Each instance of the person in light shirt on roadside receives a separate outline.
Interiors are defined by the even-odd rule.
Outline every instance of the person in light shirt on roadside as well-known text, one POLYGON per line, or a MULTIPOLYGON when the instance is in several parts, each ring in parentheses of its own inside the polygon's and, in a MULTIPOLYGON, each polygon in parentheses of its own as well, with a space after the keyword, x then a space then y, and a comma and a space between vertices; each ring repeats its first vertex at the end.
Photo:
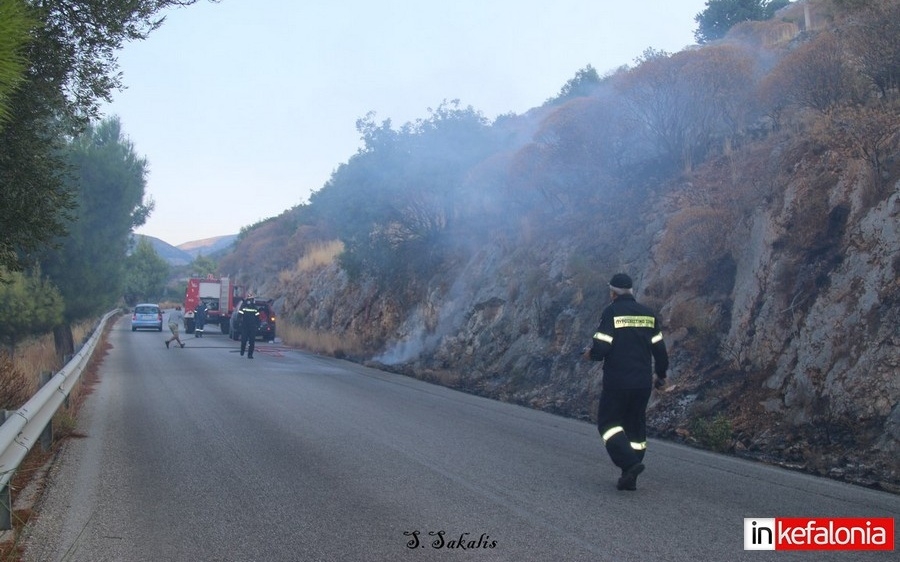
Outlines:
POLYGON ((170 348, 170 344, 174 339, 183 349, 186 345, 180 340, 179 333, 180 325, 183 325, 184 319, 184 315, 180 305, 177 305, 174 311, 170 312, 168 318, 168 326, 173 336, 166 340, 165 341, 166 348, 170 348))

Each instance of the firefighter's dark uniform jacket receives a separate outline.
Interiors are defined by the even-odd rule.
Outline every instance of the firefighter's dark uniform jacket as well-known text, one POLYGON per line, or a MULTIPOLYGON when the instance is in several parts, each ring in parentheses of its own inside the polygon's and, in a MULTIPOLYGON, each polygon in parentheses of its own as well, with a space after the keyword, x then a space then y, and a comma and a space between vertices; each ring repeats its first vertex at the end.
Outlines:
POLYGON ((257 306, 254 301, 244 301, 241 306, 238 312, 241 316, 241 328, 242 332, 254 335, 260 324, 260 314, 257 306))
POLYGON ((636 302, 634 295, 618 295, 615 300, 603 310, 599 326, 593 337, 590 352, 590 358, 595 361, 604 360, 603 388, 608 389, 636 389, 651 388, 653 371, 661 378, 665 378, 669 361, 658 317, 647 307, 636 302), (651 366, 651 355, 654 362, 651 366))

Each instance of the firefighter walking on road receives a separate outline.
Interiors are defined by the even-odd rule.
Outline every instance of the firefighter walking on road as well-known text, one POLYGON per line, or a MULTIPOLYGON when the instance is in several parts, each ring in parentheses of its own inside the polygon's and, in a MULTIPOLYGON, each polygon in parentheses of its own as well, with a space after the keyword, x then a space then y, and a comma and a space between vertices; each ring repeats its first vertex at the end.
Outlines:
POLYGON ((644 469, 643 459, 647 445, 646 430, 646 410, 653 387, 660 388, 664 387, 669 362, 659 319, 649 308, 638 303, 634 297, 631 278, 622 272, 613 276, 609 284, 611 302, 602 312, 600 323, 592 339, 591 346, 585 350, 585 357, 594 361, 603 361, 603 383, 599 401, 597 421, 599 431, 611 460, 622 471, 617 483, 618 490, 636 490, 637 477, 644 469), (654 370, 657 378, 653 383, 654 370))
POLYGON ((248 358, 252 359, 255 346, 255 341, 260 323, 260 316, 259 311, 255 303, 255 299, 251 292, 244 300, 238 312, 240 316, 241 336, 241 342, 240 355, 243 356, 247 352, 248 358))

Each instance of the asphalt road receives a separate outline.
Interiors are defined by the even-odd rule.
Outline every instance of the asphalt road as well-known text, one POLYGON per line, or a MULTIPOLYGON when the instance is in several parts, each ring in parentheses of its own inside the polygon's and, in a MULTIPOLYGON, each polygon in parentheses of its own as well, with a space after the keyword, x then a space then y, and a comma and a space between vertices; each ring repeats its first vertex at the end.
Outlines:
POLYGON ((159 332, 131 332, 125 317, 110 332, 112 348, 101 367, 100 380, 77 420, 85 438, 70 440, 52 470, 46 492, 26 532, 25 561, 245 561, 444 560, 577 561, 896 560, 896 553, 815 553, 743 551, 744 517, 899 517, 900 497, 652 440, 636 493, 615 490, 618 470, 609 462, 593 425, 469 395, 397 375, 262 344, 253 360, 237 355, 238 344, 219 334, 186 339, 186 349, 165 349, 159 332))

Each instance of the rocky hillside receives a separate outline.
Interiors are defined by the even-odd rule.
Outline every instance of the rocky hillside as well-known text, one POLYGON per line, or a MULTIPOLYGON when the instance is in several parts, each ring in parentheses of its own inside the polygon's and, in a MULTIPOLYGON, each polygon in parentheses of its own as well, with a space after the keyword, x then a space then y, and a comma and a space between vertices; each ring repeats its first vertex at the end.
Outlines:
MULTIPOLYGON (((248 232, 238 247, 291 247, 292 255, 266 256, 283 267, 279 274, 247 280, 278 301, 283 318, 314 332, 333 334, 343 342, 336 354, 467 391, 585 420, 595 416, 601 366, 579 360, 606 303, 606 281, 619 270, 635 277, 639 299, 661 311, 672 359, 672 390, 654 396, 649 417, 656 435, 893 491, 900 491, 900 305, 900 128, 896 82, 875 87, 870 76, 841 62, 864 43, 841 43, 826 29, 813 34, 800 23, 782 19, 768 26, 736 29, 740 41, 673 55, 653 55, 636 67, 598 81, 592 95, 560 99, 532 112, 484 126, 467 113, 447 112, 399 132, 371 123, 362 130, 368 147, 340 169, 307 208, 294 209, 260 230, 248 232), (732 94, 753 93, 740 104, 719 106, 702 84, 722 77, 728 68, 732 94), (318 243, 338 237, 346 248, 338 260, 307 260, 318 243), (825 67, 846 82, 823 102, 816 78, 825 67), (680 101, 665 116, 648 114, 651 97, 680 101), (658 91, 682 79, 681 90, 658 91), (672 117, 695 116, 680 126, 672 117), (810 68, 808 84, 797 69, 810 68)), ((833 17, 839 27, 885 20, 858 12, 833 17)), ((891 3, 877 4, 890 12, 896 27, 900 14, 891 3)))
MULTIPOLYGON (((620 268, 639 279, 639 298, 660 308, 673 360, 672 392, 655 396, 649 417, 656 434, 897 492, 900 481, 896 459, 900 453, 900 332, 900 185, 896 181, 876 195, 858 168, 834 169, 833 153, 805 160, 749 206, 747 214, 680 231, 682 248, 674 249, 668 240, 686 210, 683 200, 704 171, 673 186, 674 196, 661 199, 644 211, 642 227, 623 238, 620 225, 598 223, 593 232, 578 234, 622 240, 616 255, 586 253, 574 235, 488 241, 448 275, 435 276, 412 304, 372 282, 352 282, 336 262, 287 280, 277 288, 286 314, 305 326, 347 337, 347 357, 466 391, 586 420, 593 418, 600 385, 601 367, 578 359, 599 318, 608 277, 620 268), (809 176, 829 175, 828 185, 809 186, 809 176)), ((723 218, 715 208, 705 208, 713 217, 723 218)))

